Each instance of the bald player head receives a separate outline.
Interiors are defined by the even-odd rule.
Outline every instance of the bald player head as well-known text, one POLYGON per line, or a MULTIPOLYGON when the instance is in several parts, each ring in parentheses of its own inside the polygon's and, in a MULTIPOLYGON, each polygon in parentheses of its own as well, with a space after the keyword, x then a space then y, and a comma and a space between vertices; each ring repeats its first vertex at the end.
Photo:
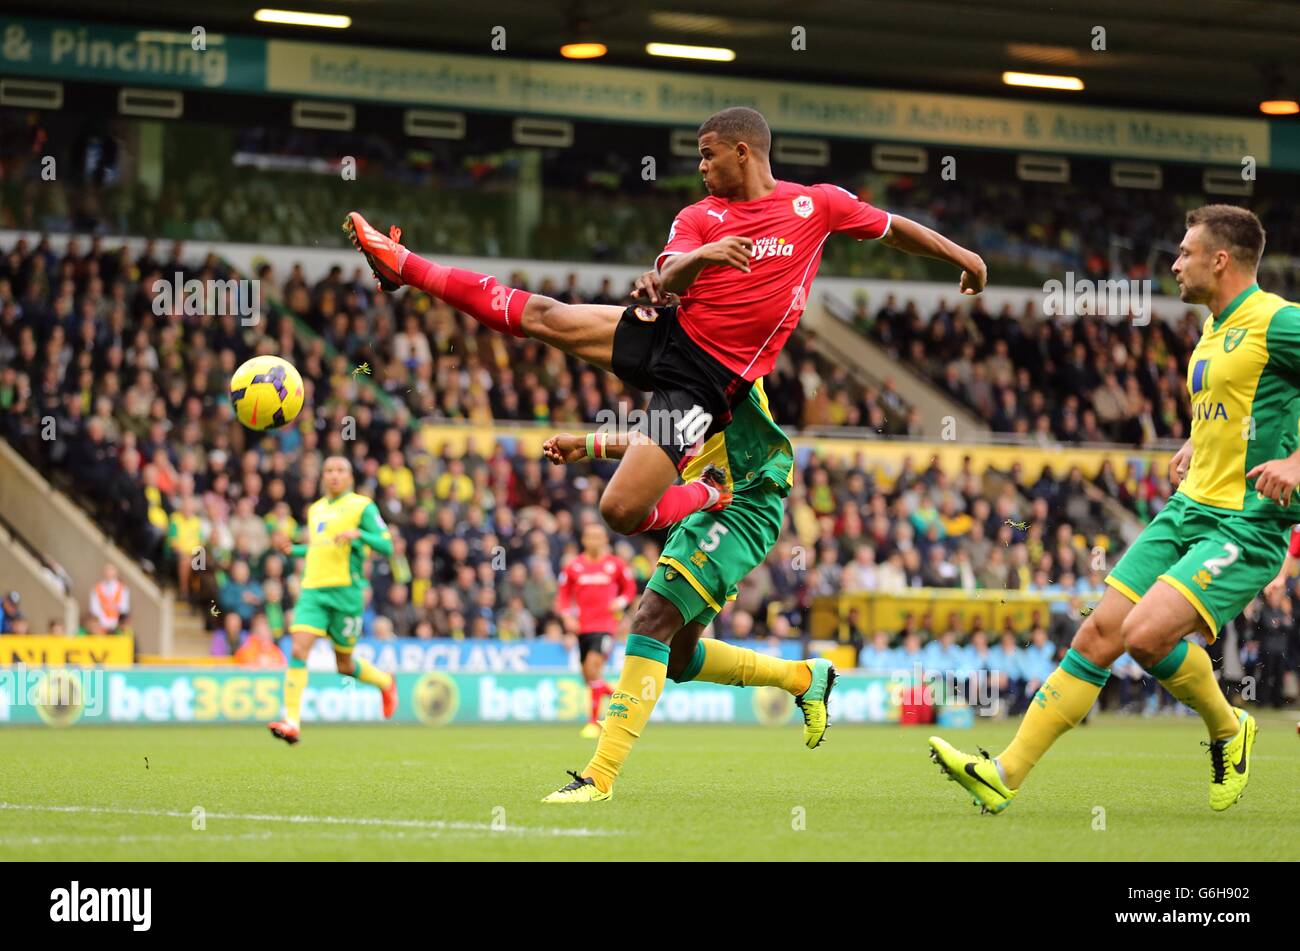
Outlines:
POLYGON ((321 480, 324 493, 331 498, 336 498, 352 490, 353 486, 353 472, 351 463, 345 456, 335 455, 327 458, 323 465, 321 480))

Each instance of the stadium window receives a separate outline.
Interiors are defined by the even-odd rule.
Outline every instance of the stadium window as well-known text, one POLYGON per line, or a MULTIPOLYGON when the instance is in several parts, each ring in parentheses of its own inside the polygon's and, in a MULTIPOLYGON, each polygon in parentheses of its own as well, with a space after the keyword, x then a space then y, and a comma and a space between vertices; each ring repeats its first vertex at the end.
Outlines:
POLYGON ((928 170, 928 150, 917 146, 893 144, 879 144, 873 146, 871 152, 872 165, 878 171, 896 173, 921 174, 928 170))
POLYGON ((1128 188, 1158 190, 1162 187, 1163 181, 1162 168, 1158 165, 1149 163, 1113 162, 1111 166, 1111 184, 1118 188, 1128 188))
POLYGON ((1016 170, 1017 178, 1024 181, 1066 184, 1070 182, 1070 164, 1068 158, 1056 156, 1019 154, 1016 161, 1016 170))
POLYGON ((695 130, 689 130, 673 129, 670 134, 670 152, 672 156, 686 158, 699 158, 698 136, 695 130))
POLYGON ((20 108, 61 109, 63 104, 63 84, 59 82, 51 82, 31 80, 3 79, 0 83, 0 106, 20 108))
POLYGON ((571 146, 574 138, 572 123, 567 121, 526 118, 515 119, 512 125, 512 137, 515 144, 519 145, 564 148, 571 146))
POLYGON ((355 108, 351 104, 318 102, 299 100, 294 100, 292 107, 292 123, 294 127, 339 131, 351 131, 355 125, 355 108))
POLYGON ((773 156, 776 162, 787 164, 824 167, 830 164, 830 144, 824 139, 814 139, 779 137, 775 142, 773 156))
POLYGON ((409 109, 404 112, 404 131, 407 136, 459 140, 465 139, 466 119, 464 113, 415 109, 409 109))
POLYGON ((183 114, 183 95, 180 91, 168 90, 155 90, 124 87, 119 91, 118 102, 118 113, 127 116, 176 119, 183 114))
POLYGON ((1248 196, 1252 194, 1254 182, 1243 178, 1241 169, 1236 167, 1222 168, 1208 168, 1204 170, 1202 178, 1203 190, 1209 194, 1221 194, 1239 196, 1248 196))

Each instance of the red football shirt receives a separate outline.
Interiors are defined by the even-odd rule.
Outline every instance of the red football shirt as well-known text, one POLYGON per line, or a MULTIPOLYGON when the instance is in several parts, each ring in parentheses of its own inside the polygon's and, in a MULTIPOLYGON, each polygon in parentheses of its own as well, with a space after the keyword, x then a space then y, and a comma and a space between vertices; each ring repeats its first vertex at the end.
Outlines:
POLYGON ((563 570, 557 592, 557 608, 562 615, 576 605, 579 614, 578 633, 613 633, 618 623, 613 608, 613 601, 621 595, 630 604, 637 595, 636 583, 626 563, 620 558, 611 554, 594 561, 579 553, 563 570))
POLYGON ((839 231, 861 239, 878 239, 889 231, 890 216, 840 187, 828 184, 804 185, 780 181, 770 196, 750 201, 733 201, 711 196, 682 210, 673 223, 666 246, 656 260, 656 270, 672 254, 688 252, 727 236, 749 237, 754 241, 749 274, 727 266, 707 266, 682 296, 677 319, 692 340, 734 372, 751 381, 767 374, 804 310, 827 237, 839 231))

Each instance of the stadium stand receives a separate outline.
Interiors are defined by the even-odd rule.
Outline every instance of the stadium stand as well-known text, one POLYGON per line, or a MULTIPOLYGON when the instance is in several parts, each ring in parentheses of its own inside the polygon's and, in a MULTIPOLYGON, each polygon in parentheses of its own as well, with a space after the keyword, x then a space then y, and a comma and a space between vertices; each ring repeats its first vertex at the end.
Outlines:
MULTIPOLYGON (((379 637, 560 637, 553 610, 556 576, 594 510, 605 468, 552 469, 509 439, 462 454, 429 434, 458 420, 485 427, 526 422, 581 429, 637 394, 537 344, 480 334, 470 320, 418 294, 389 299, 337 271, 310 285, 297 269, 279 281, 268 267, 258 276, 271 291, 266 324, 249 331, 228 317, 211 326, 177 315, 155 315, 149 290, 156 275, 177 272, 207 281, 240 276, 221 261, 151 244, 137 257, 94 238, 56 254, 48 244, 17 242, 0 256, 0 433, 84 504, 110 533, 206 615, 213 653, 276 662, 260 642, 283 634, 297 593, 294 570, 270 543, 302 522, 324 454, 343 451, 355 461, 359 491, 373 495, 399 536, 393 559, 373 561, 366 631, 379 637), (310 393, 303 424, 260 439, 234 424, 224 390, 229 371, 253 352, 279 349, 300 365, 310 393), (191 572, 186 554, 199 545, 211 554, 216 571, 191 572), (46 442, 37 433, 47 416, 70 438, 46 442), (507 570, 494 572, 485 555, 503 549, 507 570), (340 437, 347 416, 355 420, 356 440, 340 437)), ((1046 467, 1031 480, 1014 465, 976 464, 977 449, 949 466, 917 455, 889 468, 862 454, 830 453, 803 441, 783 540, 717 621, 718 634, 733 637, 810 637, 816 599, 948 589, 974 599, 989 591, 1051 597, 1048 613, 1008 627, 1016 670, 1030 671, 1035 638, 1056 650, 1095 597, 1118 530, 1101 503, 1105 495, 1158 506, 1159 498, 1119 478, 1108 459, 1093 479, 1077 467, 1046 467)), ((780 421, 792 427, 843 427, 905 436, 909 410, 888 387, 865 386, 818 350, 815 336, 799 334, 768 383, 780 421)), ((869 664, 906 664, 905 642, 916 640, 926 666, 981 669, 988 633, 950 614, 922 612, 875 628, 850 616, 832 632, 869 664), (904 652, 882 655, 881 636, 904 652)), ((617 543, 642 584, 653 570, 659 538, 617 543)), ((540 288, 569 299, 613 299, 609 281, 599 290, 540 288)), ((1131 706, 1146 699, 1117 689, 1115 703, 1131 706)), ((890 301, 874 327, 895 327, 890 301)), ((1288 604, 1274 622, 1294 627, 1288 604)))

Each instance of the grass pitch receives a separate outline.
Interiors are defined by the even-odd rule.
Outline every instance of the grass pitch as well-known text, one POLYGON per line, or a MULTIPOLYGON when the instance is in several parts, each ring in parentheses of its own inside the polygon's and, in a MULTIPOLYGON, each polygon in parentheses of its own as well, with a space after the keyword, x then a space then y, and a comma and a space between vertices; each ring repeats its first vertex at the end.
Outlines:
MULTIPOLYGON (((594 745, 568 726, 306 726, 302 744, 288 749, 259 726, 7 728, 0 732, 6 768, 0 772, 0 860, 346 860, 353 859, 564 860, 623 859, 742 860, 930 859, 935 860, 1300 860, 1300 740, 1293 715, 1261 714, 1251 782, 1243 801, 1220 815, 1207 807, 1209 767, 1199 718, 1099 718, 1063 739, 1036 771, 1019 799, 1002 816, 983 816, 927 758, 927 728, 833 727, 823 749, 804 750, 798 729, 653 725, 636 747, 611 802, 582 806, 544 806, 538 801, 584 765, 594 745)), ((1000 749, 1014 732, 1014 720, 943 734, 962 749, 1000 749)))

